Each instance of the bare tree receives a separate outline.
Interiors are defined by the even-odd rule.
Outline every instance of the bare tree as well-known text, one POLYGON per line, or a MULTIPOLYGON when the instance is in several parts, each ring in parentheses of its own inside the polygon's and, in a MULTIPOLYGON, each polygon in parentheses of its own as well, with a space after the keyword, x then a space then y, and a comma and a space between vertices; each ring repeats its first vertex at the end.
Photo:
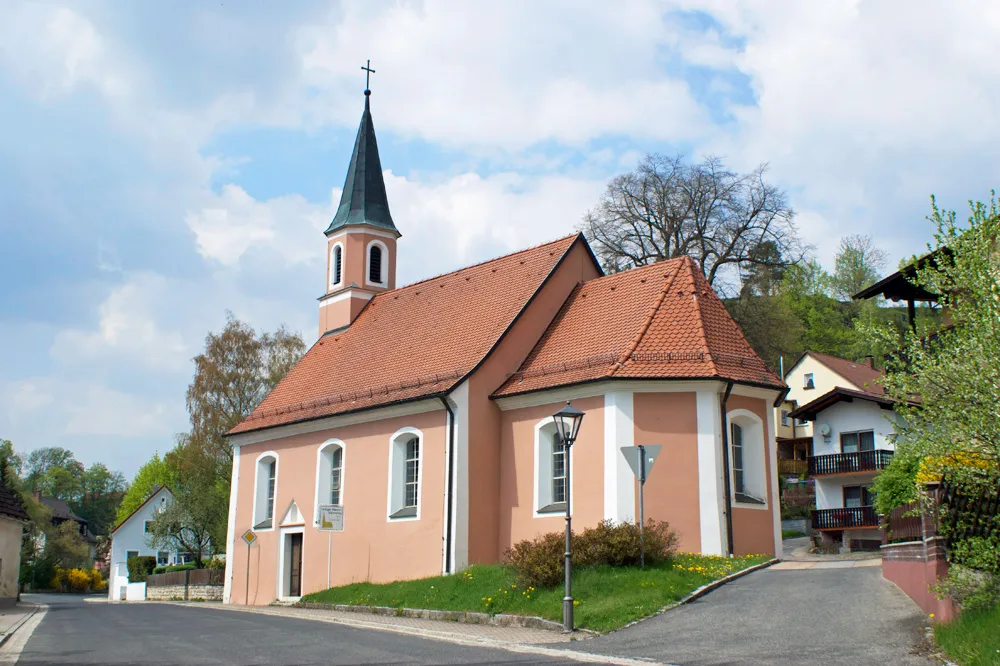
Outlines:
POLYGON ((869 235, 851 235, 842 238, 835 259, 835 269, 832 280, 835 295, 842 301, 850 301, 855 294, 879 280, 887 262, 887 253, 876 245, 869 235))
POLYGON ((698 164, 686 164, 680 156, 670 157, 649 153, 639 164, 636 170, 614 178, 596 207, 585 215, 583 226, 606 270, 614 272, 686 255, 695 259, 711 284, 719 290, 724 279, 745 277, 751 267, 777 269, 798 262, 804 254, 793 220, 794 214, 783 191, 765 180, 766 165, 760 165, 750 173, 740 174, 727 170, 718 158, 710 157, 698 164))

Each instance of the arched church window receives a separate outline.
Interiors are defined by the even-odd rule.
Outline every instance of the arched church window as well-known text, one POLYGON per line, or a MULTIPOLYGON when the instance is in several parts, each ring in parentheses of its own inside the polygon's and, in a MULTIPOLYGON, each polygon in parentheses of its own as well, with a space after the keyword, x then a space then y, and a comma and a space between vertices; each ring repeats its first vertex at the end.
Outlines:
POLYGON ((272 529, 274 525, 274 511, 276 491, 277 471, 277 455, 273 452, 268 452, 258 457, 256 468, 254 508, 254 529, 272 529))
POLYGON ((380 246, 376 245, 372 245, 369 250, 370 254, 369 263, 369 281, 373 283, 382 283, 382 250, 380 246))
POLYGON ((388 515, 390 519, 408 518, 413 519, 419 518, 420 494, 420 470, 422 459, 421 445, 422 441, 422 433, 414 428, 403 428, 390 438, 390 485, 388 515))
POLYGON ((731 477, 733 501, 743 505, 755 505, 763 507, 767 503, 767 484, 766 449, 763 423, 759 416, 747 410, 733 410, 729 415, 729 437, 731 477))
POLYGON ((319 506, 328 504, 337 505, 343 505, 344 495, 343 487, 344 475, 344 442, 336 439, 326 440, 319 448, 317 464, 316 509, 316 521, 319 521, 319 506))

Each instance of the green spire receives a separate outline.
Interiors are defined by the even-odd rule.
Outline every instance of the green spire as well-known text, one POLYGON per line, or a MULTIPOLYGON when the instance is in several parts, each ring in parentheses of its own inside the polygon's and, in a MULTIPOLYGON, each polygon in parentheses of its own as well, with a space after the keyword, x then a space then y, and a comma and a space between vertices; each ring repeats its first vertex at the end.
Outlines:
POLYGON ((340 203, 334 218, 324 233, 329 234, 345 226, 368 224, 398 233, 390 214, 378 151, 374 127, 370 110, 370 90, 365 89, 365 105, 340 203))

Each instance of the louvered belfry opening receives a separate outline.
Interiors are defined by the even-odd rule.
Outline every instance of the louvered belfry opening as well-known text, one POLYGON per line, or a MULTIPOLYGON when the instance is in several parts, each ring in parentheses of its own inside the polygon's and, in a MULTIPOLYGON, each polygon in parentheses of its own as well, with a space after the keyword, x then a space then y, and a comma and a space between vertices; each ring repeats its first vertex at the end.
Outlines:
POLYGON ((382 251, 380 247, 374 244, 370 249, 369 268, 369 280, 370 282, 379 284, 383 282, 382 277, 382 251))

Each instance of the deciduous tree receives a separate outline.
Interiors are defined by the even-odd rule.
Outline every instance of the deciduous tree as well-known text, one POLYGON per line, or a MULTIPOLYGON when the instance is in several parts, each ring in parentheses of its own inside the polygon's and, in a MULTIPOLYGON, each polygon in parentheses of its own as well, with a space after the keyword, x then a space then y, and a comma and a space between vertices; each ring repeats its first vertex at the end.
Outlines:
POLYGON ((585 215, 582 227, 607 271, 618 271, 685 255, 693 258, 716 289, 724 292, 722 281, 727 279, 735 284, 740 274, 752 267, 778 268, 797 262, 805 252, 793 222, 794 214, 783 191, 765 180, 765 164, 744 175, 727 169, 720 160, 713 157, 696 164, 688 164, 680 157, 648 154, 639 164, 636 170, 613 178, 596 207, 585 215))
POLYGON ((853 296, 880 279, 887 261, 887 255, 884 250, 877 246, 871 237, 866 235, 850 235, 842 238, 835 257, 835 269, 832 278, 832 285, 835 295, 842 301, 851 301, 853 296))
POLYGON ((206 337, 204 352, 195 357, 195 376, 187 391, 187 405, 191 422, 190 439, 202 447, 217 463, 220 473, 228 477, 232 459, 232 449, 224 435, 246 417, 278 383, 304 353, 305 346, 300 336, 289 332, 282 327, 275 332, 257 335, 252 327, 238 320, 230 312, 224 329, 219 333, 210 332, 206 337))

